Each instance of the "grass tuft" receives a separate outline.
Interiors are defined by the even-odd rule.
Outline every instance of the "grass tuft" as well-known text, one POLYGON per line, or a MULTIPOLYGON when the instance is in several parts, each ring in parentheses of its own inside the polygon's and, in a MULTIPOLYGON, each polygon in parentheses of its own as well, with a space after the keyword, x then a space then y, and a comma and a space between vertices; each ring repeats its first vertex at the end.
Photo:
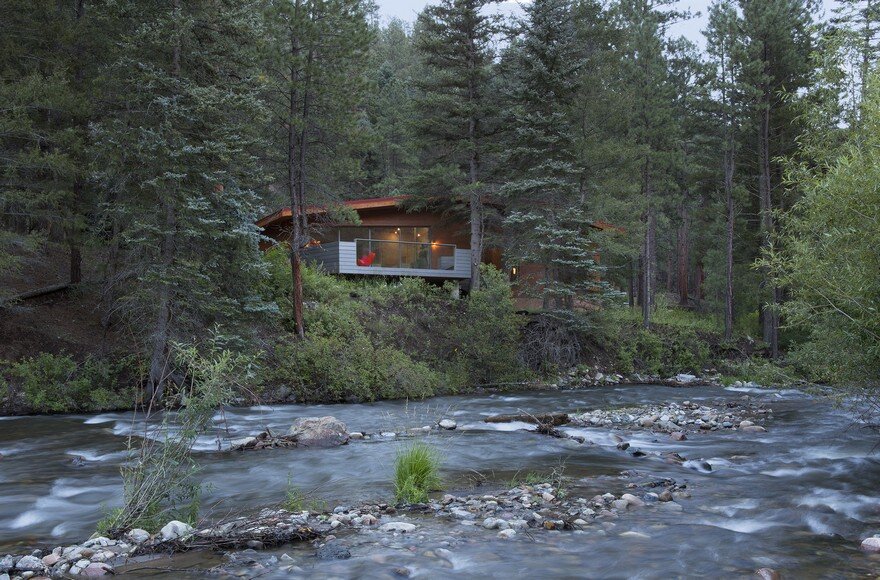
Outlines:
POLYGON ((428 499, 428 492, 439 489, 441 483, 439 475, 440 459, 438 453, 430 446, 422 442, 417 442, 399 452, 395 462, 395 497, 398 502, 411 503, 425 503, 428 499))

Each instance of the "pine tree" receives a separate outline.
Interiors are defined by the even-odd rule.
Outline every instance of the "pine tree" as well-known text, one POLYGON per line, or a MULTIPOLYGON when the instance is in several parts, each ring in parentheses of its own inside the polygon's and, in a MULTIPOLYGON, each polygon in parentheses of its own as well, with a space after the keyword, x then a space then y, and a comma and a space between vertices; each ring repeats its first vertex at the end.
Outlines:
POLYGON ((737 129, 742 120, 741 97, 737 79, 740 75, 736 68, 737 64, 741 59, 739 55, 743 49, 741 36, 739 32, 740 24, 736 8, 731 0, 718 0, 710 6, 708 27, 704 34, 707 40, 706 50, 713 70, 710 77, 711 87, 718 96, 712 116, 721 128, 721 141, 725 217, 724 240, 724 300, 723 313, 725 338, 730 339, 733 331, 734 317, 734 249, 735 223, 737 210, 734 197, 734 181, 736 169, 737 139, 737 129))
POLYGON ((486 8, 497 0, 441 0, 438 4, 430 6, 420 13, 416 46, 423 60, 423 78, 418 84, 420 96, 417 102, 417 130, 423 142, 423 169, 414 181, 421 198, 416 204, 437 206, 464 205, 467 209, 470 231, 471 265, 470 287, 472 291, 480 290, 480 268, 482 261, 486 207, 483 203, 487 193, 486 174, 497 103, 490 91, 494 53, 492 45, 499 28, 497 19, 485 14, 486 8))
POLYGON ((295 334, 304 338, 302 283, 302 249, 310 242, 306 213, 306 204, 321 204, 338 197, 336 176, 356 170, 358 163, 351 146, 353 134, 358 133, 359 117, 358 108, 366 93, 365 67, 372 35, 367 19, 373 3, 363 0, 267 0, 264 11, 267 27, 264 67, 266 72, 265 100, 272 113, 271 130, 273 172, 289 198, 293 221, 290 243, 291 247, 292 299, 295 334))
MULTIPOLYGON (((811 70, 810 56, 814 42, 811 29, 813 5, 812 0, 740 0, 746 49, 743 53, 741 84, 750 88, 751 110, 757 130, 758 186, 761 244, 763 248, 769 248, 775 229, 773 214, 776 207, 773 192, 778 188, 780 170, 773 160, 789 153, 795 144, 796 132, 790 98, 809 83, 811 70)), ((761 313, 764 341, 770 346, 771 356, 775 358, 780 353, 778 344, 780 322, 777 307, 781 301, 782 291, 765 275, 761 313)))
MULTIPOLYGON (((94 3, 83 0, 64 2, 42 1, 12 2, 4 6, 4 17, 0 22, 0 68, 2 75, 0 98, 4 104, 0 125, 0 156, 3 160, 0 178, 0 198, 7 228, 30 232, 31 243, 50 235, 55 240, 65 242, 69 248, 69 283, 76 284, 81 281, 82 246, 90 210, 94 205, 93 192, 87 184, 89 151, 88 124, 97 115, 93 80, 102 61, 104 36, 99 33, 90 10, 94 3)), ((0 262, 13 262, 4 256, 0 262)), ((14 239, 0 233, 0 238, 14 239)))
POLYGON ((622 65, 630 98, 629 137, 633 144, 638 165, 643 206, 644 239, 639 259, 641 272, 639 288, 643 325, 650 328, 654 299, 657 264, 657 238, 658 218, 662 210, 663 196, 670 188, 670 171, 676 151, 677 136, 674 111, 674 90, 669 78, 664 27, 677 16, 676 12, 659 10, 671 2, 646 0, 623 0, 617 7, 627 35, 622 65))
POLYGON ((537 263, 544 267, 542 279, 531 281, 539 283, 543 307, 570 318, 565 312, 589 302, 597 302, 607 295, 608 285, 598 279, 603 269, 596 260, 598 246, 589 209, 590 201, 582 167, 578 167, 575 143, 576 110, 580 71, 584 70, 586 61, 572 17, 573 3, 566 0, 537 0, 526 7, 523 35, 508 50, 506 67, 511 69, 509 104, 505 121, 511 128, 503 164, 509 172, 501 190, 506 204, 505 228, 508 254, 513 263, 537 263))
POLYGON ((103 16, 108 29, 118 30, 113 65, 106 73, 104 89, 112 98, 112 114, 95 128, 101 180, 108 194, 104 216, 118 253, 118 266, 109 279, 119 309, 133 331, 145 339, 148 355, 147 395, 158 398, 173 371, 168 366, 169 342, 173 339, 194 339, 209 326, 231 323, 262 306, 255 296, 255 278, 260 269, 255 221, 256 197, 250 187, 260 180, 255 152, 259 142, 255 131, 264 117, 256 92, 254 47, 261 33, 259 16, 247 5, 231 0, 165 1, 133 0, 108 4, 103 16))

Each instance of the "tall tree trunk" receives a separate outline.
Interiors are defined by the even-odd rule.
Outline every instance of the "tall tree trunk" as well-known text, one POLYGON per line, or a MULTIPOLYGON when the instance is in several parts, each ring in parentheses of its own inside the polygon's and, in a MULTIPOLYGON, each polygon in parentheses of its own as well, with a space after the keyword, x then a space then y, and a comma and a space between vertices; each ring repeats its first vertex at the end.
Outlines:
MULTIPOLYGON (((173 200, 163 195, 164 217, 164 231, 160 251, 160 261, 162 265, 163 279, 160 283, 157 304, 156 319, 152 336, 152 348, 147 387, 147 396, 151 401, 161 399, 164 382, 167 372, 167 348, 170 332, 172 289, 169 279, 170 275, 169 271, 174 262, 175 244, 177 222, 173 200)), ((172 52, 172 76, 179 79, 181 71, 181 47, 179 34, 172 52)), ((176 21, 180 19, 181 0, 173 0, 173 14, 176 21)))
POLYGON ((637 270, 638 272, 636 258, 628 259, 629 271, 628 296, 628 304, 630 308, 634 308, 636 303, 637 283, 637 270))
MULTIPOLYGON (((82 270, 81 233, 78 219, 84 188, 84 182, 79 174, 74 179, 72 190, 73 199, 71 205, 73 213, 72 227, 68 229, 67 237, 69 252, 69 283, 73 285, 81 283, 82 277, 82 270)), ((76 56, 73 76, 74 86, 81 92, 84 76, 82 59, 84 58, 82 45, 77 37, 77 42, 72 49, 76 56)), ((75 7, 75 19, 79 24, 85 16, 85 0, 77 0, 75 7)), ((87 130, 87 122, 83 120, 78 120, 79 128, 84 134, 87 130)))
MULTIPOLYGON (((302 251, 305 233, 304 215, 305 211, 303 204, 304 196, 305 152, 301 150, 304 144, 307 119, 307 99, 303 98, 303 110, 299 109, 299 99, 298 84, 300 76, 295 64, 291 64, 290 76, 288 134, 287 138, 288 150, 288 186, 292 217, 292 231, 290 241, 290 257, 292 284, 291 294, 294 322, 294 331, 298 338, 304 338, 302 272, 302 251), (300 131, 297 133, 297 119, 300 124, 300 131)), ((294 62, 301 51, 300 40, 293 30, 291 38, 290 56, 294 62)), ((298 23, 301 0, 297 0, 295 5, 294 26, 298 23)))
POLYGON ((726 211, 725 246, 725 282, 724 305, 724 338, 728 339, 732 338, 734 321, 733 282, 734 222, 735 212, 733 196, 734 154, 732 133, 727 140, 724 159, 724 186, 726 211))
POLYGON ((679 304, 682 306, 687 306, 689 302, 689 277, 690 255, 690 233, 689 229, 690 223, 690 215, 688 207, 686 203, 682 203, 679 208, 679 214, 681 222, 677 232, 677 281, 679 297, 679 304))
POLYGON ((642 252, 642 275, 641 279, 642 311, 642 323, 645 328, 650 328, 653 301, 654 267, 656 260, 656 218, 652 196, 652 186, 650 178, 650 166, 646 160, 643 171, 643 188, 646 201, 646 228, 642 252))
MULTIPOLYGON (((469 170, 468 179, 470 187, 470 234, 471 256, 471 291, 479 291, 481 284, 480 267, 482 262, 484 209, 481 193, 477 190, 479 163, 479 158, 477 132, 479 121, 472 113, 469 118, 468 133, 471 148, 469 158, 469 170)), ((474 77, 476 73, 476 58, 477 54, 473 38, 469 40, 468 65, 469 70, 468 87, 468 101, 471 108, 476 108, 479 97, 474 77)))
MULTIPOLYGON (((763 90, 761 118, 759 125, 759 156, 760 168, 759 183, 762 248, 767 249, 771 243, 774 226, 773 217, 770 157, 770 118, 771 96, 769 86, 765 83, 763 90)), ((763 305, 763 340, 770 345, 771 357, 776 358, 778 354, 778 315, 774 307, 778 294, 769 274, 765 269, 764 276, 764 287, 770 289, 770 298, 763 305)))

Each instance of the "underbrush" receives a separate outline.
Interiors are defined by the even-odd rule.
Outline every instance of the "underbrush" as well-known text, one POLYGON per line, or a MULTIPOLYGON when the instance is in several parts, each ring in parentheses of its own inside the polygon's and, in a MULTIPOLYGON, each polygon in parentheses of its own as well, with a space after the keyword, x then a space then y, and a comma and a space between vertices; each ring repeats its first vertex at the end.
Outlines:
POLYGON ((5 399, 5 406, 8 411, 23 411, 45 413, 78 412, 93 412, 125 408, 129 408, 133 403, 135 395, 132 377, 137 375, 137 360, 132 355, 113 359, 92 357, 79 361, 66 354, 41 353, 36 356, 22 359, 15 362, 0 362, 0 399, 5 399))
POLYGON ((452 285, 433 285, 420 278, 358 280, 344 279, 306 266, 303 276, 305 339, 299 341, 292 332, 289 292, 289 271, 284 250, 276 249, 266 253, 271 275, 263 289, 265 297, 276 301, 283 314, 282 324, 286 332, 275 340, 261 377, 264 390, 288 389, 299 402, 345 402, 400 398, 418 399, 440 394, 458 393, 477 386, 524 380, 529 375, 517 356, 522 320, 515 314, 511 290, 503 274, 488 266, 483 273, 483 288, 462 299, 455 298, 452 285))

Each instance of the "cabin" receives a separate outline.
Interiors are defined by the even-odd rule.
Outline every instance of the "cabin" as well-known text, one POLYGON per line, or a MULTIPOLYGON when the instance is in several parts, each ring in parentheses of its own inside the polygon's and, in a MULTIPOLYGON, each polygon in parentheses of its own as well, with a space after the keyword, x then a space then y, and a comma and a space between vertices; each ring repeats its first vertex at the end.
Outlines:
MULTIPOLYGON (((326 272, 346 275, 387 276, 392 277, 415 276, 438 281, 451 280, 467 281, 470 277, 471 251, 467 224, 451 222, 440 213, 430 211, 406 212, 401 205, 404 196, 387 197, 346 201, 343 205, 356 212, 360 219, 360 225, 338 224, 328 219, 326 210, 316 207, 307 208, 307 217, 313 239, 303 251, 303 257, 308 262, 321 265, 326 272)), ((263 234, 275 242, 264 242, 264 246, 288 241, 291 235, 292 215, 290 208, 284 208, 258 221, 263 234)), ((501 268, 500 252, 496 249, 488 249, 482 259, 501 268)))
MULTIPOLYGON (((386 197, 345 201, 342 206, 357 213, 361 224, 335 223, 326 208, 310 207, 305 212, 312 238, 302 255, 307 262, 322 266, 325 271, 339 275, 396 277, 413 276, 439 282, 458 281, 465 290, 469 286, 471 255, 469 228, 466 223, 450 221, 445 215, 435 211, 406 211, 402 205, 407 196, 386 197)), ((537 311, 544 306, 540 297, 546 270, 542 264, 518 264, 508 269, 518 311, 537 311)), ((290 241, 292 226, 292 213, 290 208, 284 208, 257 221, 267 239, 260 244, 263 249, 290 241)), ((482 262, 504 269, 500 247, 486 247, 481 258, 482 262)), ((607 224, 589 224, 598 229, 613 227, 607 224)))

